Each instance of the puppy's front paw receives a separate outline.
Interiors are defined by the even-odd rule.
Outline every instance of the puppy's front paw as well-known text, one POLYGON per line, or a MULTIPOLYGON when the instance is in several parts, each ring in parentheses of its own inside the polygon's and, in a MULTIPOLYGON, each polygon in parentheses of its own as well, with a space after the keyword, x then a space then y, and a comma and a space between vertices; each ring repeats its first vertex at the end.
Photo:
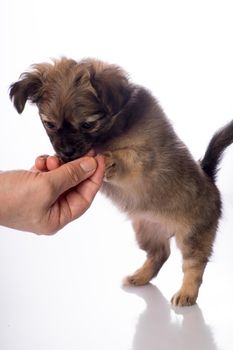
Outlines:
POLYGON ((105 181, 110 181, 116 176, 117 170, 117 165, 116 160, 113 155, 112 152, 104 152, 103 154, 105 162, 105 175, 104 177, 105 181))

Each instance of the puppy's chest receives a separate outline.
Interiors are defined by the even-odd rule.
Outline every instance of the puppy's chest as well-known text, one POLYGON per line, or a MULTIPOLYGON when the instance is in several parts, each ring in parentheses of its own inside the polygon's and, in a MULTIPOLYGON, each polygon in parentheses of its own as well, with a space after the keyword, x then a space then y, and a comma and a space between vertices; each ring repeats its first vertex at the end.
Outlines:
POLYGON ((137 220, 141 220, 152 223, 156 226, 159 232, 165 237, 170 238, 174 234, 177 225, 176 220, 173 220, 165 215, 161 215, 160 210, 155 206, 150 204, 150 201, 146 200, 142 197, 138 196, 137 192, 132 190, 130 193, 126 191, 119 187, 107 182, 104 182, 101 189, 102 193, 109 197, 118 208, 122 211, 133 221, 137 220))
POLYGON ((104 181, 101 188, 101 192, 114 202, 115 205, 122 211, 128 213, 135 211, 138 208, 139 200, 137 192, 132 188, 130 191, 125 189, 120 186, 107 182, 104 181))

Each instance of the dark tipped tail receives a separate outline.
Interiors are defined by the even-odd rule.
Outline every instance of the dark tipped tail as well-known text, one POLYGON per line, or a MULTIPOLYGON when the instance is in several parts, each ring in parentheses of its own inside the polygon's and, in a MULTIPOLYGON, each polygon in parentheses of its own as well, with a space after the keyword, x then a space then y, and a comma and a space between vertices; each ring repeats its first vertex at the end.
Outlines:
POLYGON ((207 175, 214 181, 215 181, 218 170, 218 165, 226 148, 233 143, 233 121, 232 121, 215 133, 210 142, 208 146, 205 154, 203 158, 200 163, 202 168, 207 175))

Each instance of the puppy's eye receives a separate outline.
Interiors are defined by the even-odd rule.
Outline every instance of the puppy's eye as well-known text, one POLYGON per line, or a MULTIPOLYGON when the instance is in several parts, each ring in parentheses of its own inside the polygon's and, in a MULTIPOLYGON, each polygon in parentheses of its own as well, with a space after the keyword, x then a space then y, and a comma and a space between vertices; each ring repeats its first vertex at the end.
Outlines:
POLYGON ((87 130, 89 130, 93 128, 94 127, 94 123, 86 122, 85 122, 81 124, 81 128, 87 130))
POLYGON ((43 123, 45 127, 46 128, 52 130, 54 130, 56 128, 55 124, 52 123, 47 121, 43 121, 43 123))

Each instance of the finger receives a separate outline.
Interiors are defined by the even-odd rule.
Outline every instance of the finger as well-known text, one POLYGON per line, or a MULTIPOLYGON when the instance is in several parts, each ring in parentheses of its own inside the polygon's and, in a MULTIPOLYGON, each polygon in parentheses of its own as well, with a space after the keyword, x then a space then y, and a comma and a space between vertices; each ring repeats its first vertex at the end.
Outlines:
POLYGON ((68 192, 67 198, 69 201, 70 207, 73 208, 73 212, 75 212, 75 209, 78 214, 80 210, 80 206, 84 206, 85 210, 89 207, 100 188, 102 184, 103 180, 105 167, 104 164, 104 160, 102 156, 98 156, 95 158, 97 161, 98 165, 97 169, 94 174, 94 175, 87 179, 77 186, 76 191, 74 190, 69 193, 68 192), (77 197, 79 196, 80 198, 77 197))
POLYGON ((42 155, 38 157, 37 157, 35 161, 35 164, 33 168, 34 169, 38 171, 48 171, 47 166, 46 161, 47 163, 47 159, 49 156, 47 155, 42 155))
POLYGON ((105 169, 104 157, 100 155, 97 155, 95 158, 97 162, 98 166, 96 171, 90 178, 90 180, 97 184, 99 187, 102 184, 104 175, 105 169))
POLYGON ((60 160, 57 156, 42 155, 38 157, 37 157, 35 161, 35 165, 33 166, 31 170, 36 171, 48 171, 53 170, 57 168, 61 165, 61 161, 60 160))
POLYGON ((96 170, 97 166, 97 161, 92 157, 84 157, 62 165, 58 168, 52 171, 45 174, 48 178, 52 184, 54 189, 58 195, 62 194, 69 189, 76 186, 83 181, 88 178, 92 176, 96 170))
POLYGON ((46 164, 47 170, 51 171, 52 170, 56 169, 57 168, 61 165, 61 163, 60 159, 56 156, 48 156, 46 160, 46 164))

